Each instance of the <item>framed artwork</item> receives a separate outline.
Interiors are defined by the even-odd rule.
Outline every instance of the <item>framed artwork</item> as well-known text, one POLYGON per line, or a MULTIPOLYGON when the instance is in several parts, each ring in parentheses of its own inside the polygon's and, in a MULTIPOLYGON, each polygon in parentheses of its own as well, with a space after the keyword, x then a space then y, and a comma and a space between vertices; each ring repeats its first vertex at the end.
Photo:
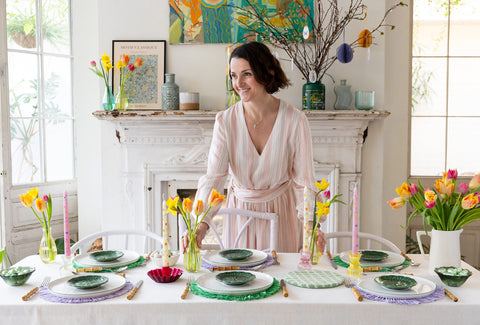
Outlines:
POLYGON ((153 41, 145 40, 113 40, 112 45, 112 60, 114 64, 112 90, 116 93, 120 83, 120 72, 116 67, 117 63, 121 58, 124 53, 130 56, 130 64, 134 62, 136 58, 141 58, 144 62, 142 66, 134 70, 132 74, 125 82, 124 87, 128 100, 128 109, 145 109, 149 110, 156 109, 161 109, 161 86, 164 84, 166 60, 166 40, 153 41))

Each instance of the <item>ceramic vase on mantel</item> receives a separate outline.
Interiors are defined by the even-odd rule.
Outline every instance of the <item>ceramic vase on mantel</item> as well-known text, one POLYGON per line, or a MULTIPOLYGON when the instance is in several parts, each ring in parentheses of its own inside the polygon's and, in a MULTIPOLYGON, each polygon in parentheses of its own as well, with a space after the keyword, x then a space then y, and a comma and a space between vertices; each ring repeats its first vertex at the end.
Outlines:
POLYGON ((179 110, 179 88, 175 81, 175 74, 171 74, 167 73, 165 76, 165 82, 161 88, 162 96, 161 94, 162 102, 162 110, 179 110))
POLYGON ((313 82, 313 83, 309 81, 303 85, 302 92, 303 92, 302 101, 302 110, 325 110, 325 85, 320 82, 322 81, 313 82))
MULTIPOLYGON (((460 236, 463 230, 463 229, 452 231, 440 231, 433 229, 427 235, 431 237, 429 257, 429 265, 428 269, 430 273, 435 274, 434 269, 443 266, 447 266, 460 267, 461 263, 460 236)), ((426 235, 424 231, 417 231, 417 239, 422 256, 424 253, 421 239, 422 235, 426 235)))

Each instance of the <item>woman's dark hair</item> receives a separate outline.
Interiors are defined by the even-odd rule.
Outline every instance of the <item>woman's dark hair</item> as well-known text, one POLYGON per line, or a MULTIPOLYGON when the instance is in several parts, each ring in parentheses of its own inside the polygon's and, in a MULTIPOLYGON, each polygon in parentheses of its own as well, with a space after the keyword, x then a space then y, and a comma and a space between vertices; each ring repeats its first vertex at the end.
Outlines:
POLYGON ((271 94, 275 93, 281 88, 285 88, 289 86, 290 82, 281 67, 280 63, 272 54, 269 48, 262 43, 253 41, 246 43, 234 49, 230 57, 230 63, 233 58, 240 58, 248 61, 255 77, 256 81, 263 85, 268 93, 271 94))

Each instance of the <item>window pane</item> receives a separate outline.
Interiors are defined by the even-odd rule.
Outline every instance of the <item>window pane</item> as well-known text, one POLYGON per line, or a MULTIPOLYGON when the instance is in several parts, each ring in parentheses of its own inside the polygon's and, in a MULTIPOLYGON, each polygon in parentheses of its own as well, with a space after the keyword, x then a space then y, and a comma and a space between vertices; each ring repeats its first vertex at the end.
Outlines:
POLYGON ((412 59, 412 116, 425 115, 446 115, 446 66, 447 60, 444 58, 434 58, 426 59, 415 58, 417 59, 412 59))
POLYGON ((448 118, 448 137, 447 146, 448 150, 447 163, 448 168, 456 168, 463 174, 467 173, 470 175, 480 172, 480 151, 478 150, 477 139, 480 139, 480 129, 478 126, 480 122, 480 117, 476 118, 470 118, 448 118))
POLYGON ((69 21, 68 0, 43 0, 43 16, 42 20, 43 26, 44 51, 52 53, 68 54, 70 53, 69 30, 69 21))
POLYGON ((7 16, 6 14, 7 25, 8 47, 10 49, 29 49, 36 50, 36 7, 34 1, 14 0, 7 0, 6 2, 7 16))
POLYGON ((11 139, 12 161, 12 181, 13 185, 32 183, 42 181, 41 172, 42 168, 41 163, 40 156, 39 123, 38 119, 19 119, 15 118, 10 120, 11 126, 11 139))
POLYGON ((480 34, 480 0, 462 0, 457 3, 452 2, 450 29, 450 55, 455 56, 463 56, 480 55, 480 43, 474 40, 478 39, 478 35, 480 34))
POLYGON ((10 52, 8 57, 9 63, 9 88, 10 112, 12 117, 27 117, 38 116, 37 108, 38 106, 37 81, 37 56, 33 54, 14 53, 10 52))
POLYGON ((54 116, 59 117, 70 117, 72 113, 71 84, 71 72, 70 59, 49 56, 45 56, 44 62, 45 66, 45 113, 48 118, 54 116))
POLYGON ((74 175, 73 170, 73 129, 71 120, 55 120, 46 120, 46 153, 47 181, 54 181, 71 179, 74 175))
POLYGON ((480 58, 450 58, 449 89, 449 115, 462 116, 480 116, 478 101, 476 99, 480 91, 480 83, 477 78, 480 74, 480 58))
POLYGON ((443 172, 445 168, 445 140, 446 118, 430 117, 426 118, 422 117, 413 117, 411 125, 411 175, 426 175, 424 176, 436 175, 443 172))
POLYGON ((447 30, 448 26, 447 13, 447 9, 429 1, 414 1, 414 16, 412 52, 414 56, 420 55, 427 56, 432 56, 447 55, 447 30))

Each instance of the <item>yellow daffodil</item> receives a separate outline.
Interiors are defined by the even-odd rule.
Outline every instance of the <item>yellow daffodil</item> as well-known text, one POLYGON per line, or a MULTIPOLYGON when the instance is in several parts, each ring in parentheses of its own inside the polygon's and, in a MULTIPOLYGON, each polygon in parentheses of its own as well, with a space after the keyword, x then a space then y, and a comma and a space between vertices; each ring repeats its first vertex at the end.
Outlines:
POLYGON ((168 210, 167 208, 167 213, 170 212, 174 215, 176 215, 177 211, 177 207, 179 199, 178 195, 177 197, 173 198, 169 198, 166 203, 168 210))
POLYGON ((315 185, 320 191, 324 191, 330 184, 324 179, 323 180, 322 178, 321 183, 316 182, 315 185))

